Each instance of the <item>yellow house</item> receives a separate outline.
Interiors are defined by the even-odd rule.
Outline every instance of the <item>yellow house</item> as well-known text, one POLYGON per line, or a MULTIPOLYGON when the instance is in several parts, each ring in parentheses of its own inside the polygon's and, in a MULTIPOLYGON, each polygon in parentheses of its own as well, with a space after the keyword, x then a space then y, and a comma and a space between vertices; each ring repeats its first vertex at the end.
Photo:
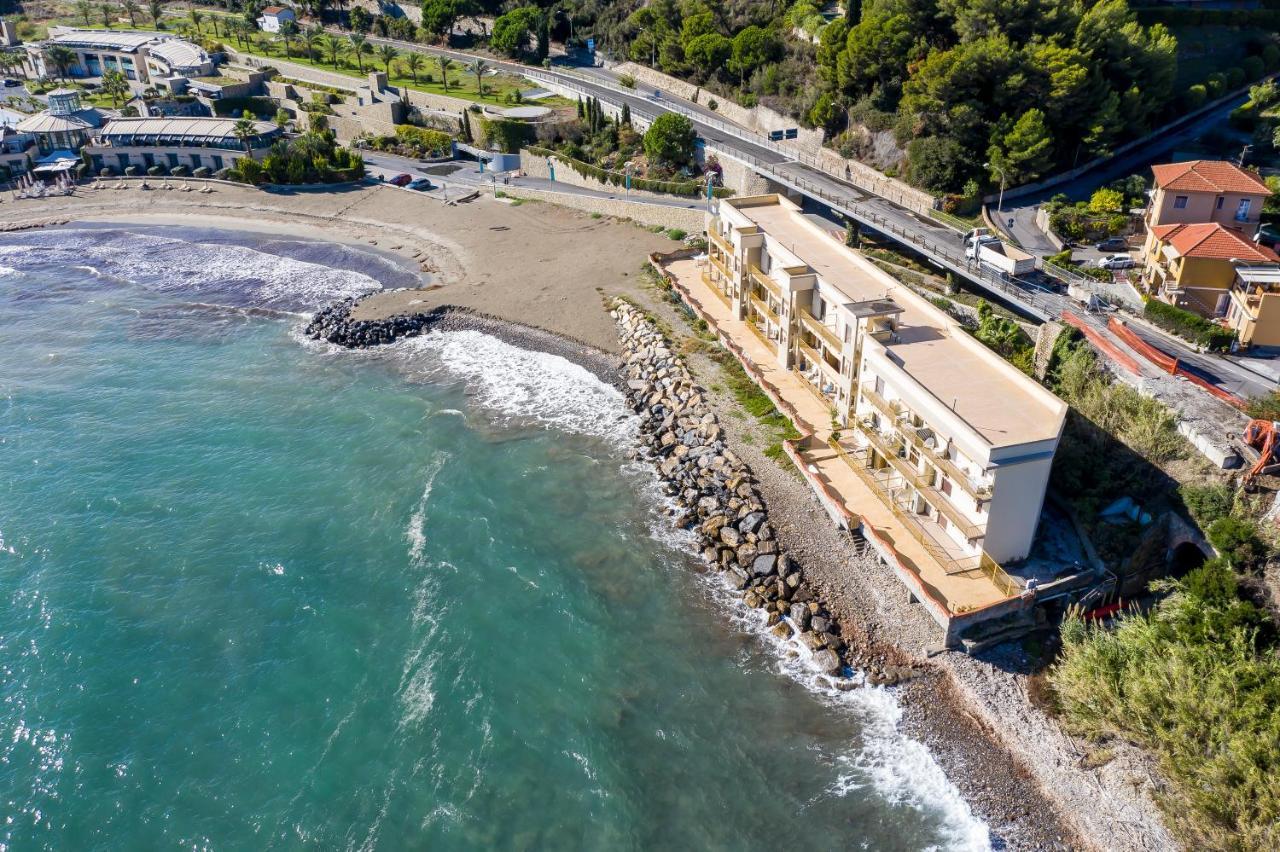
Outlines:
POLYGON ((1228 325, 1236 331, 1240 343, 1247 347, 1280 347, 1280 266, 1269 265, 1265 266, 1242 266, 1237 269, 1226 317, 1228 325))
POLYGON ((1213 223, 1238 231, 1250 239, 1257 233, 1264 202, 1271 193, 1263 180, 1256 174, 1225 161, 1196 160, 1192 161, 1153 166, 1155 193, 1146 215, 1147 229, 1162 225, 1213 223))
POLYGON ((1236 279, 1238 265, 1279 262, 1280 258, 1271 250, 1255 244, 1236 231, 1215 223, 1156 225, 1150 228, 1144 249, 1142 281, 1148 293, 1170 304, 1187 309, 1206 317, 1219 317, 1226 315, 1231 290, 1236 279))

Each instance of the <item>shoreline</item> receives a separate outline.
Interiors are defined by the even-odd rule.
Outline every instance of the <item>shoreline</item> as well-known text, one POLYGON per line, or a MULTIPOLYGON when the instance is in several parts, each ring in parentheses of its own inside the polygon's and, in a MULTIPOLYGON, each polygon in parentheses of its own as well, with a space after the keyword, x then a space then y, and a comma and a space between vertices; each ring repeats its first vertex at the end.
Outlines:
MULTIPOLYGON (((928 623, 922 629, 919 611, 913 614, 903 589, 832 526, 801 479, 764 456, 750 438, 752 424, 740 418, 735 400, 711 387, 707 402, 724 427, 729 445, 755 474, 780 542, 807 568, 806 575, 845 625, 845 640, 859 645, 874 664, 895 666, 907 661, 920 661, 924 672, 892 692, 903 709, 902 731, 924 743, 977 815, 986 820, 1005 848, 1102 847, 1094 838, 1120 839, 1104 831, 1080 831, 1092 807, 1093 830, 1104 817, 1088 800, 1069 801, 1054 784, 1053 764, 1067 775, 1092 777, 1095 797, 1109 792, 1134 766, 1118 760, 1104 789, 1098 772, 1081 769, 1074 753, 1063 766, 1065 736, 1045 745, 1042 761, 1025 761, 1029 749, 1018 747, 1020 731, 1000 727, 1017 718, 1018 707, 1003 715, 993 709, 992 690, 978 690, 976 670, 990 665, 974 659, 924 658, 923 650, 929 643, 928 623)), ((579 318, 596 313, 608 321, 613 347, 599 347, 597 334, 588 342, 572 339, 573 317, 543 324, 537 316, 522 322, 511 317, 520 312, 508 290, 477 288, 476 294, 503 303, 504 316, 446 302, 452 288, 444 285, 430 290, 403 292, 435 294, 422 310, 445 307, 452 320, 520 347, 559 355, 599 376, 602 369, 616 370, 618 336, 602 302, 602 287, 578 287, 578 297, 589 292, 591 301, 577 304, 579 318)), ((205 212, 193 214, 165 213, 113 216, 106 223, 201 225, 226 230, 254 232, 258 222, 205 212)), ((271 222, 281 233, 368 248, 339 219, 271 222), (348 239, 334 236, 340 228, 348 239)), ((684 319, 658 294, 627 282, 645 305, 659 313, 674 329, 682 329, 684 319)), ((700 386, 719 369, 701 352, 680 353, 700 386)), ((60 225, 76 220, 103 222, 101 214, 47 223, 60 225)), ((1006 675, 996 689, 1017 688, 1015 675, 1006 675)), ((1042 714, 1034 734, 1057 726, 1042 714)), ((1141 800, 1117 806, 1131 816, 1141 800)), ((517 276, 528 264, 511 267, 517 276)))

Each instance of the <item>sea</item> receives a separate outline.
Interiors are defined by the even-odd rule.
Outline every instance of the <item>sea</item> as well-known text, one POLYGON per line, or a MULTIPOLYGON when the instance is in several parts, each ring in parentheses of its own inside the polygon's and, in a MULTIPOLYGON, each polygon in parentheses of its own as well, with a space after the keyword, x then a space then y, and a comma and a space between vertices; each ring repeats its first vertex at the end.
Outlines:
POLYGON ((1000 845, 922 744, 900 731, 901 707, 889 689, 834 690, 696 561, 689 541, 671 529, 651 467, 627 459, 637 432, 619 391, 570 362, 471 331, 435 333, 366 352, 344 351, 300 334, 310 312, 341 297, 415 283, 415 272, 371 250, 289 237, 180 227, 77 226, 0 236, 0 850, 489 849, 759 849, 978 850, 1000 845))

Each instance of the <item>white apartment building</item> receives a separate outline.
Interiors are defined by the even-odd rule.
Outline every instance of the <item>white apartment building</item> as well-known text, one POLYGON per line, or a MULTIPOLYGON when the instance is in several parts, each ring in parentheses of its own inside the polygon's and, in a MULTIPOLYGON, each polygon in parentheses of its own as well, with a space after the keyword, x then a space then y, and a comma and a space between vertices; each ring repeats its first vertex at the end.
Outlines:
POLYGON ((823 424, 822 435, 948 573, 957 574, 1021 560, 1030 554, 1067 405, 971 336, 958 322, 843 243, 828 229, 784 197, 770 195, 719 201, 717 213, 708 217, 708 256, 702 280, 767 348, 779 368, 797 375, 830 410, 831 424, 823 424))

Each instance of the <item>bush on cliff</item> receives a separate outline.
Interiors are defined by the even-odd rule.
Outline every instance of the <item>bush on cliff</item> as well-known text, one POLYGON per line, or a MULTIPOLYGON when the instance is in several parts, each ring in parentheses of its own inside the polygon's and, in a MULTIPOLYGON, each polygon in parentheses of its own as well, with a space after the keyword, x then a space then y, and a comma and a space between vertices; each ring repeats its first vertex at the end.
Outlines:
POLYGON ((1212 560, 1179 581, 1164 581, 1160 589, 1171 593, 1148 613, 1125 615, 1114 630, 1089 625, 1078 618, 1068 619, 1063 630, 1063 655, 1048 677, 1069 729, 1093 738, 1120 737, 1152 751, 1169 785, 1157 801, 1188 848, 1211 850, 1256 850, 1280 848, 1280 660, 1276 655, 1274 632, 1262 611, 1239 596, 1235 576, 1223 560, 1212 560))

